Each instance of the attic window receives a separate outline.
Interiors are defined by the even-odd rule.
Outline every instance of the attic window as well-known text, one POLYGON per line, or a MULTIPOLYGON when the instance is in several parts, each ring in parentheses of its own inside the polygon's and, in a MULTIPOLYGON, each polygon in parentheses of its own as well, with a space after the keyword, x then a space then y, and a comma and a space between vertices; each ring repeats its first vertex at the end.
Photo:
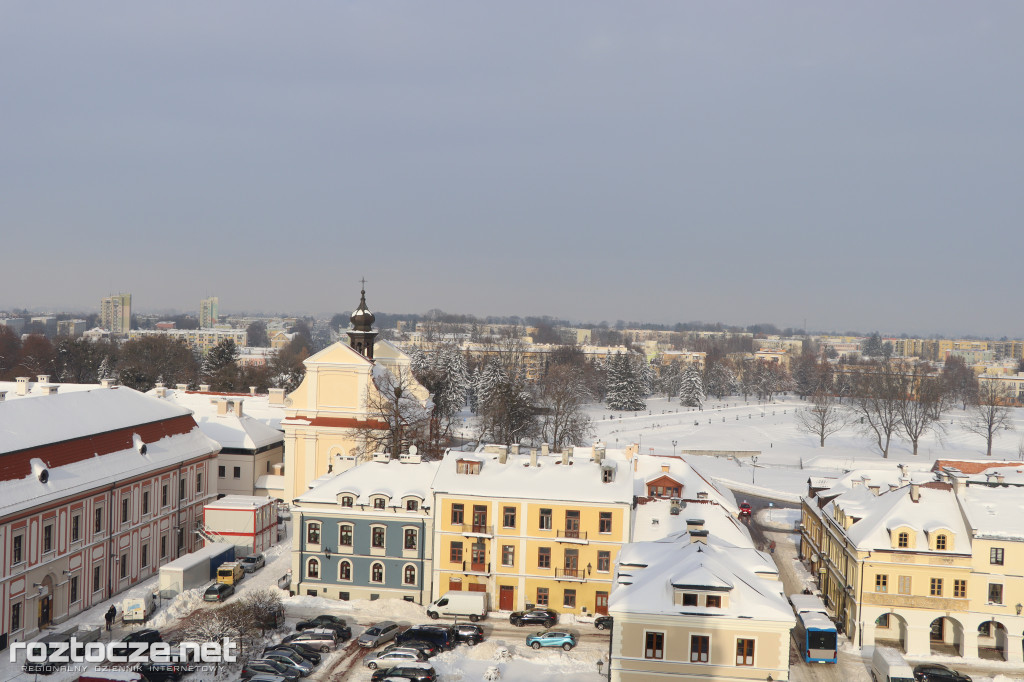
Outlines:
POLYGON ((458 474, 463 474, 476 475, 480 473, 482 462, 470 460, 461 460, 461 459, 456 462, 458 474))
POLYGON ((341 502, 340 500, 341 507, 345 507, 352 508, 354 503, 354 498, 350 495, 346 495, 341 497, 341 502))
POLYGON ((698 606, 698 595, 694 593, 684 593, 682 596, 682 606, 698 606))
POLYGON ((385 509, 387 501, 385 497, 378 497, 373 500, 373 507, 376 509, 385 509))

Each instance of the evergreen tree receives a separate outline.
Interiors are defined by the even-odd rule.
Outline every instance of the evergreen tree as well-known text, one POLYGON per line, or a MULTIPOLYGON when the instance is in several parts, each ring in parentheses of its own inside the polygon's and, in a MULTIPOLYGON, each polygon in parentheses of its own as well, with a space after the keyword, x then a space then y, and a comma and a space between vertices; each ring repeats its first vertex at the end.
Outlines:
POLYGON ((703 377, 702 373, 696 365, 691 364, 683 371, 681 379, 680 400, 680 404, 691 407, 702 408, 705 395, 703 377))
POLYGON ((201 367, 201 375, 205 382, 211 385, 212 389, 216 391, 229 391, 234 390, 238 372, 237 360, 239 351, 233 340, 229 338, 222 341, 208 351, 203 359, 201 367))
POLYGON ((611 409, 627 411, 638 411, 646 408, 641 385, 642 379, 636 375, 635 365, 629 357, 617 352, 615 356, 608 362, 606 402, 611 409))

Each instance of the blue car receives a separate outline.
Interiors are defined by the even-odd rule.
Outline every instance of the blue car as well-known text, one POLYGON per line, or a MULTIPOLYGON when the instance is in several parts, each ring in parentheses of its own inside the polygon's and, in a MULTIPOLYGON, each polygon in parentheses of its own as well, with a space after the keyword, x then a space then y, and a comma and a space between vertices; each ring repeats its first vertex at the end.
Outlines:
POLYGON ((569 651, 577 645, 577 637, 572 633, 566 631, 552 630, 540 632, 530 635, 526 638, 526 644, 535 649, 539 649, 542 647, 561 647, 564 651, 569 651))

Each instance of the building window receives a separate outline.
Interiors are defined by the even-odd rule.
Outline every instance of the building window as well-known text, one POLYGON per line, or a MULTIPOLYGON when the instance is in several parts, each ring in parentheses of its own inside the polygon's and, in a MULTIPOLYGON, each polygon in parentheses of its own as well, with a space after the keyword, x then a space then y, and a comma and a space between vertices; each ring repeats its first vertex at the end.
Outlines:
POLYGON ((169 502, 169 490, 167 484, 163 484, 161 491, 161 506, 164 507, 168 506, 169 502))
POLYGON ((186 499, 186 482, 184 478, 179 479, 179 501, 182 501, 186 499))
POLYGON ((310 558, 307 562, 306 571, 306 578, 318 579, 320 572, 320 564, 318 560, 314 558, 310 558))
POLYGON ((876 626, 883 629, 889 627, 889 613, 885 613, 876 618, 876 626))
POLYGON ((43 554, 53 551, 53 524, 49 524, 43 527, 43 554))
POLYGON ((406 511, 416 511, 419 509, 419 505, 418 501, 414 499, 406 500, 406 511))
POLYGON ((70 580, 69 595, 69 599, 70 603, 76 603, 79 599, 79 580, 78 576, 72 576, 70 580))
POLYGON ((351 547, 353 544, 353 526, 348 524, 342 524, 339 529, 339 546, 351 547))
POLYGON ((143 545, 139 551, 139 566, 146 569, 149 565, 149 545, 143 545))
POLYGON ((536 598, 537 606, 542 607, 547 607, 549 603, 549 588, 539 587, 537 589, 537 594, 536 598))
POLYGON ((754 666, 754 639, 737 639, 736 656, 736 666, 754 666))
POLYGON ((515 528, 516 524, 516 511, 515 507, 503 507, 503 528, 515 528))
POLYGON ((127 578, 129 565, 128 558, 128 554, 127 553, 120 555, 119 566, 119 574, 121 580, 127 578))
POLYGON ((202 493, 203 489, 202 482, 203 476, 202 472, 197 472, 196 477, 196 493, 202 493))
POLYGON ((413 565, 409 565, 404 568, 403 575, 403 585, 416 585, 416 569, 413 565))
POLYGON ((341 498, 341 507, 349 508, 353 507, 354 501, 354 497, 346 495, 341 498))
POLYGON ((995 565, 1004 565, 1004 548, 999 548, 994 547, 990 549, 990 564, 995 565))
POLYGON ((541 508, 539 514, 539 530, 551 530, 553 526, 552 520, 553 518, 552 509, 541 508))
POLYGON ((307 544, 318 545, 320 544, 320 536, 321 524, 318 522, 312 522, 307 525, 307 535, 306 540, 307 544))
POLYGON ((888 591, 888 576, 885 574, 876 574, 875 579, 875 591, 884 593, 888 591))
POLYGON ((597 572, 610 572, 610 551, 598 551, 597 562, 597 572))
POLYGON ((404 534, 404 549, 409 550, 413 550, 417 549, 418 533, 416 529, 405 529, 404 534))
POLYGON ((664 642, 665 636, 663 632, 645 632, 645 659, 655 659, 660 660, 664 658, 664 642))
POLYGON ((94 532, 98 534, 102 533, 103 527, 103 512, 102 507, 97 507, 94 512, 94 532))
POLYGON ((371 528, 371 546, 375 548, 385 548, 385 528, 380 526, 376 526, 371 528))
POLYGON ((464 505, 460 503, 456 503, 452 505, 451 516, 451 523, 454 525, 462 525, 464 522, 464 505))
POLYGON ((707 595, 705 602, 706 607, 713 608, 721 608, 721 596, 717 595, 707 595))
POLYGON ((123 497, 121 501, 121 523, 123 524, 129 522, 130 508, 130 501, 128 497, 123 497))
POLYGON ((580 514, 579 510, 566 510, 565 529, 565 537, 570 538, 580 538, 580 514))
POLYGON ((709 653, 709 644, 710 640, 709 636, 691 635, 690 654, 690 662, 707 662, 709 653))
POLYGON ((12 565, 16 565, 22 563, 23 559, 23 535, 17 535, 13 537, 12 546, 12 565))
POLYGON ((599 523, 599 532, 603 534, 608 534, 612 533, 612 512, 600 512, 599 523))
POLYGON ((898 588, 899 594, 910 595, 912 586, 911 580, 911 576, 898 576, 898 588))
POLYGON ((93 593, 100 591, 101 587, 101 566, 95 566, 93 570, 93 593))
POLYGON ((564 591, 563 606, 566 608, 576 608, 576 589, 565 589, 564 591))
POLYGON ((75 514, 71 520, 71 542, 78 542, 81 538, 81 517, 79 514, 75 514))
POLYGON ((988 602, 994 604, 1003 604, 1003 584, 989 584, 988 595, 988 602))
POLYGON ((11 608, 11 631, 13 632, 21 629, 21 603, 14 603, 11 608))
POLYGON ((160 556, 162 560, 167 557, 167 536, 161 536, 160 541, 160 556))
POLYGON ((538 568, 550 569, 551 565, 551 549, 548 547, 540 547, 538 550, 538 568))
POLYGON ((222 466, 218 466, 218 477, 221 478, 225 478, 226 476, 226 466, 220 465, 222 466))
POLYGON ((374 563, 371 567, 371 577, 370 575, 371 582, 378 583, 383 583, 384 579, 384 566, 380 563, 374 563))
POLYGON ((450 548, 450 561, 454 563, 458 563, 463 561, 463 545, 461 541, 452 541, 450 548))
POLYGON ((374 499, 373 504, 374 509, 386 509, 386 498, 379 497, 374 499))
POLYGON ((349 581, 351 580, 352 564, 348 561, 342 561, 339 565, 339 580, 349 581))
POLYGON ((682 606, 692 606, 696 607, 698 604, 698 595, 695 593, 684 593, 682 597, 682 606))
POLYGON ((233 478, 236 479, 241 479, 241 467, 235 466, 237 467, 233 467, 233 478))
POLYGON ((966 580, 958 579, 954 581, 954 597, 959 598, 966 598, 966 586, 967 584, 966 580))
POLYGON ((942 578, 930 578, 930 596, 942 596, 942 578))
POLYGON ((514 566, 514 545, 502 545, 502 551, 501 553, 503 566, 514 566))
POLYGON ((982 637, 991 637, 991 621, 985 621, 978 625, 978 635, 982 637))
POLYGON ((898 535, 897 547, 902 548, 909 548, 909 534, 906 532, 900 532, 898 535))
POLYGON ((149 514, 150 506, 149 504, 150 500, 150 492, 147 490, 142 493, 142 514, 149 514))
POLYGON ((936 537, 936 550, 947 550, 947 537, 945 534, 941 534, 936 537))

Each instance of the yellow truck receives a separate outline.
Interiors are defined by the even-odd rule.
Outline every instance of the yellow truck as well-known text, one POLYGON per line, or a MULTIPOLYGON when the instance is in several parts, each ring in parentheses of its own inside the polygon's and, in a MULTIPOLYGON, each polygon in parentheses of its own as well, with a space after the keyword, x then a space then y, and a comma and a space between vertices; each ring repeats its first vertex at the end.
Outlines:
POLYGON ((217 582, 231 585, 235 585, 241 581, 245 575, 245 571, 239 562, 226 562, 220 565, 217 570, 217 582))

